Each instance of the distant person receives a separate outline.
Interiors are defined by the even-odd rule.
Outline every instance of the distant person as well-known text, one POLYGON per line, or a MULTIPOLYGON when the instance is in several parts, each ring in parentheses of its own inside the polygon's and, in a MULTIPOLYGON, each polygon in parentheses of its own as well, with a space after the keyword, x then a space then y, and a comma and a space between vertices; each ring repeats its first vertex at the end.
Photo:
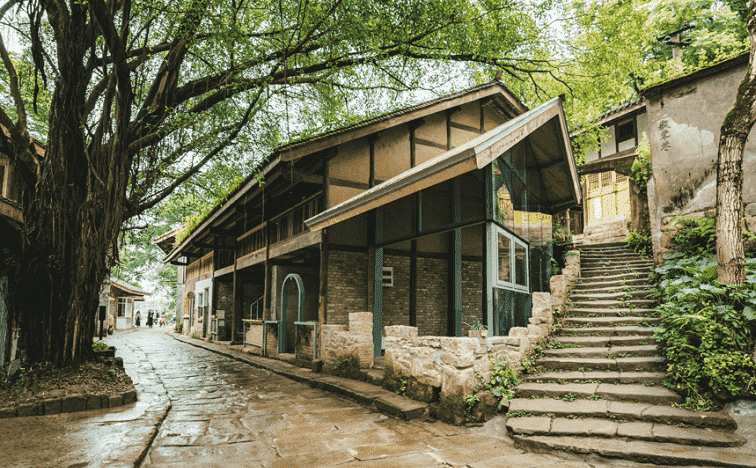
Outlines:
POLYGON ((166 324, 166 315, 164 311, 160 316, 159 322, 159 326, 163 328, 166 324))
POLYGON ((153 311, 151 310, 148 311, 147 320, 147 326, 151 328, 153 325, 153 311))
POLYGON ((140 311, 137 311, 135 317, 135 324, 138 328, 140 326, 141 318, 141 316, 140 311))

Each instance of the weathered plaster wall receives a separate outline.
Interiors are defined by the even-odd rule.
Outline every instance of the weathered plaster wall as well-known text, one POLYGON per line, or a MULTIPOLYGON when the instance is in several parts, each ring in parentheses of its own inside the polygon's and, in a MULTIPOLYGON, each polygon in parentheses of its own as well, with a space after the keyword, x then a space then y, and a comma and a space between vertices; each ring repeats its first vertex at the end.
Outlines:
MULTIPOLYGON (((666 245, 665 230, 671 228, 671 217, 678 214, 691 214, 702 215, 716 206, 716 167, 719 132, 723 119, 734 103, 737 88, 745 73, 746 68, 743 64, 662 92, 646 95, 653 176, 649 184, 649 205, 655 262, 660 264, 666 245)), ((745 147, 743 169, 744 173, 743 200, 746 205, 756 202, 756 138, 753 130, 745 147)))

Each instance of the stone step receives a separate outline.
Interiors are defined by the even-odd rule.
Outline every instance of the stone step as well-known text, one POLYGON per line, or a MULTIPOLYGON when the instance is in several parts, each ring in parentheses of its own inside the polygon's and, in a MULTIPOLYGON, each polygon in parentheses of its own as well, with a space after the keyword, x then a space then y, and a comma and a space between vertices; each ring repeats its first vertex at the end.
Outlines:
POLYGON ((625 250, 632 251, 625 242, 607 242, 609 243, 593 244, 583 244, 578 248, 582 251, 591 251, 620 248, 625 250))
POLYGON ((615 267, 587 268, 585 269, 581 268, 581 278, 602 278, 613 277, 619 275, 630 275, 640 277, 647 277, 653 270, 649 267, 630 267, 630 268, 622 266, 623 267, 615 267))
POLYGON ((516 435, 541 436, 566 436, 608 438, 613 437, 626 438, 627 440, 711 447, 738 447, 744 445, 746 441, 743 437, 733 432, 700 428, 677 427, 672 425, 643 422, 618 422, 596 418, 581 419, 559 418, 551 418, 543 416, 510 418, 505 425, 510 433, 516 435))
POLYGON ((603 372, 599 371, 585 372, 574 371, 572 372, 549 372, 526 376, 525 381, 537 381, 554 383, 569 382, 577 383, 587 381, 606 383, 639 384, 645 384, 662 385, 663 381, 666 377, 666 374, 662 372, 603 372))
POLYGON ((684 401, 680 395, 662 386, 647 386, 640 384, 583 383, 566 383, 568 384, 526 382, 515 387, 515 398, 550 398, 568 401, 568 398, 588 400, 592 399, 628 402, 633 402, 668 405, 674 403, 680 403, 684 401))
POLYGON ((580 307, 578 308, 570 309, 564 317, 585 317, 589 318, 594 317, 654 317, 659 315, 655 309, 637 308, 639 309, 622 307, 596 308, 590 308, 580 307))
POLYGON ((653 267, 653 262, 644 259, 640 260, 632 260, 628 259, 622 260, 611 257, 606 259, 585 259, 581 258, 581 269, 608 268, 616 268, 625 267, 629 269, 640 268, 648 267, 649 268, 653 267))
POLYGON ((558 336, 554 337, 555 341, 562 344, 570 344, 588 347, 609 347, 636 346, 651 345, 655 344, 655 338, 652 336, 643 336, 640 335, 636 336, 584 336, 572 337, 558 336))
POLYGON ((542 351, 544 356, 553 357, 586 358, 603 358, 614 359, 617 357, 629 357, 652 356, 658 355, 658 348, 654 345, 640 345, 636 346, 616 346, 611 348, 607 347, 590 347, 546 349, 542 351))
POLYGON ((537 365, 550 370, 563 370, 588 372, 597 371, 635 371, 639 372, 650 371, 665 371, 665 362, 664 358, 657 356, 651 356, 649 357, 628 357, 612 359, 608 358, 593 358, 589 357, 579 358, 555 357, 543 357, 536 360, 537 365))
POLYGON ((606 327, 564 327, 559 332, 559 336, 569 337, 606 336, 651 336, 659 327, 631 326, 608 326, 606 327))
POLYGON ((580 291, 587 289, 606 287, 618 287, 627 286, 639 288, 642 287, 651 287, 651 283, 647 276, 637 277, 631 274, 626 275, 619 275, 620 277, 614 279, 610 278, 597 277, 589 278, 581 278, 577 285, 575 286, 575 290, 580 291))
POLYGON ((618 300, 607 300, 597 299, 595 300, 581 300, 577 301, 573 300, 571 308, 581 308, 604 309, 613 307, 617 308, 621 307, 626 308, 653 308, 658 302, 654 299, 640 299, 618 300))
POLYGON ((566 451, 581 454, 595 454, 607 457, 624 459, 644 463, 653 463, 663 466, 683 465, 712 466, 731 468, 756 468, 756 460, 751 452, 729 448, 715 447, 705 448, 668 443, 663 443, 640 441, 628 441, 616 438, 557 436, 532 436, 526 437, 518 435, 513 438, 515 447, 528 450, 541 451, 566 451))
POLYGON ((645 322, 652 325, 661 321, 661 318, 651 317, 588 317, 584 318, 578 317, 568 317, 564 319, 563 325, 567 328, 614 326, 629 325, 639 325, 645 322))
POLYGON ((609 289, 602 291, 587 291, 585 290, 573 291, 570 297, 573 302, 577 302, 599 300, 605 300, 626 301, 634 299, 646 299, 657 291, 653 289, 636 289, 620 291, 609 289))
POLYGON ((619 261, 652 261, 648 258, 635 253, 627 253, 619 252, 612 254, 588 252, 584 252, 579 255, 582 262, 583 260, 590 261, 612 261, 610 260, 619 261))
POLYGON ((631 284, 623 285, 619 284, 615 286, 597 286, 588 283, 576 285, 571 294, 572 296, 581 295, 610 294, 617 294, 622 295, 626 293, 631 293, 639 291, 655 291, 652 285, 647 280, 640 280, 635 284, 631 284))
POLYGON ((693 427, 706 428, 717 428, 725 430, 737 430, 737 424, 734 419, 724 412, 697 412, 671 406, 657 405, 645 403, 634 403, 605 400, 581 400, 569 401, 549 399, 528 399, 516 398, 510 401, 509 412, 511 417, 512 413, 529 416, 538 415, 551 415, 558 417, 597 418, 616 420, 639 421, 655 423, 676 425, 680 424, 693 427))

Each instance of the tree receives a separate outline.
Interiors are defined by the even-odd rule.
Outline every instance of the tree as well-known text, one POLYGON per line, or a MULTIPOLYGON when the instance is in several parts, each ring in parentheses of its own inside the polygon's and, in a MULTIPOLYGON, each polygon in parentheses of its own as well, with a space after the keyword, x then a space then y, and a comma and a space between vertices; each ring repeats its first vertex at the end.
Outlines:
POLYGON ((266 1, 224 0, 147 1, 139 0, 8 0, 0 6, 0 14, 26 15, 28 22, 19 28, 34 66, 34 86, 51 90, 44 158, 32 151, 28 97, 21 91, 27 87, 2 39, 0 52, 13 105, 0 105, 0 150, 10 155, 23 184, 22 203, 25 222, 20 258, 10 279, 8 299, 13 320, 23 329, 23 344, 30 360, 65 365, 89 356, 99 287, 116 254, 117 236, 126 222, 147 212, 202 171, 209 162, 241 151, 233 143, 254 141, 255 133, 249 130, 275 111, 288 114, 288 102, 298 91, 305 102, 297 108, 307 109, 308 93, 334 96, 347 89, 379 92, 412 88, 423 75, 443 76, 451 68, 448 63, 476 63, 500 69, 518 79, 550 71, 549 61, 529 58, 548 38, 543 26, 550 1, 484 0, 395 1, 361 0, 266 1))
POLYGON ((756 1, 751 0, 747 10, 741 9, 743 21, 747 24, 750 41, 750 54, 746 74, 739 86, 734 105, 725 117, 720 132, 717 161, 717 211, 716 218, 718 281, 734 285, 742 285, 745 279, 745 259, 742 235, 742 220, 744 216, 744 208, 742 196, 743 178, 743 153, 748 136, 756 120, 756 37, 756 1))

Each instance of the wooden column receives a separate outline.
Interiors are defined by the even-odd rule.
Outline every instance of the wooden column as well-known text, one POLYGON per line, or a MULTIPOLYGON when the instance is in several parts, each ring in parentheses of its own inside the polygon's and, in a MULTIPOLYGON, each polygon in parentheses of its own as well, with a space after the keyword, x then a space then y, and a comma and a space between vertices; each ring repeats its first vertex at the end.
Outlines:
MULTIPOLYGON (((462 328, 462 259, 461 228, 457 228, 449 232, 449 253, 448 294, 449 298, 447 315, 449 319, 448 336, 461 336, 462 328)), ((460 222, 461 218, 461 191, 459 177, 452 180, 452 188, 453 218, 455 224, 460 222)))
MULTIPOLYGON (((319 297, 318 320, 320 326, 318 328, 318 333, 322 332, 322 325, 327 324, 328 290, 328 265, 329 249, 327 229, 323 229, 320 247, 320 262, 319 285, 319 297)), ((318 339, 318 343, 322 343, 322 339, 318 339)))
POLYGON ((375 142, 377 139, 377 135, 372 135, 368 137, 369 147, 369 188, 375 187, 375 142))

